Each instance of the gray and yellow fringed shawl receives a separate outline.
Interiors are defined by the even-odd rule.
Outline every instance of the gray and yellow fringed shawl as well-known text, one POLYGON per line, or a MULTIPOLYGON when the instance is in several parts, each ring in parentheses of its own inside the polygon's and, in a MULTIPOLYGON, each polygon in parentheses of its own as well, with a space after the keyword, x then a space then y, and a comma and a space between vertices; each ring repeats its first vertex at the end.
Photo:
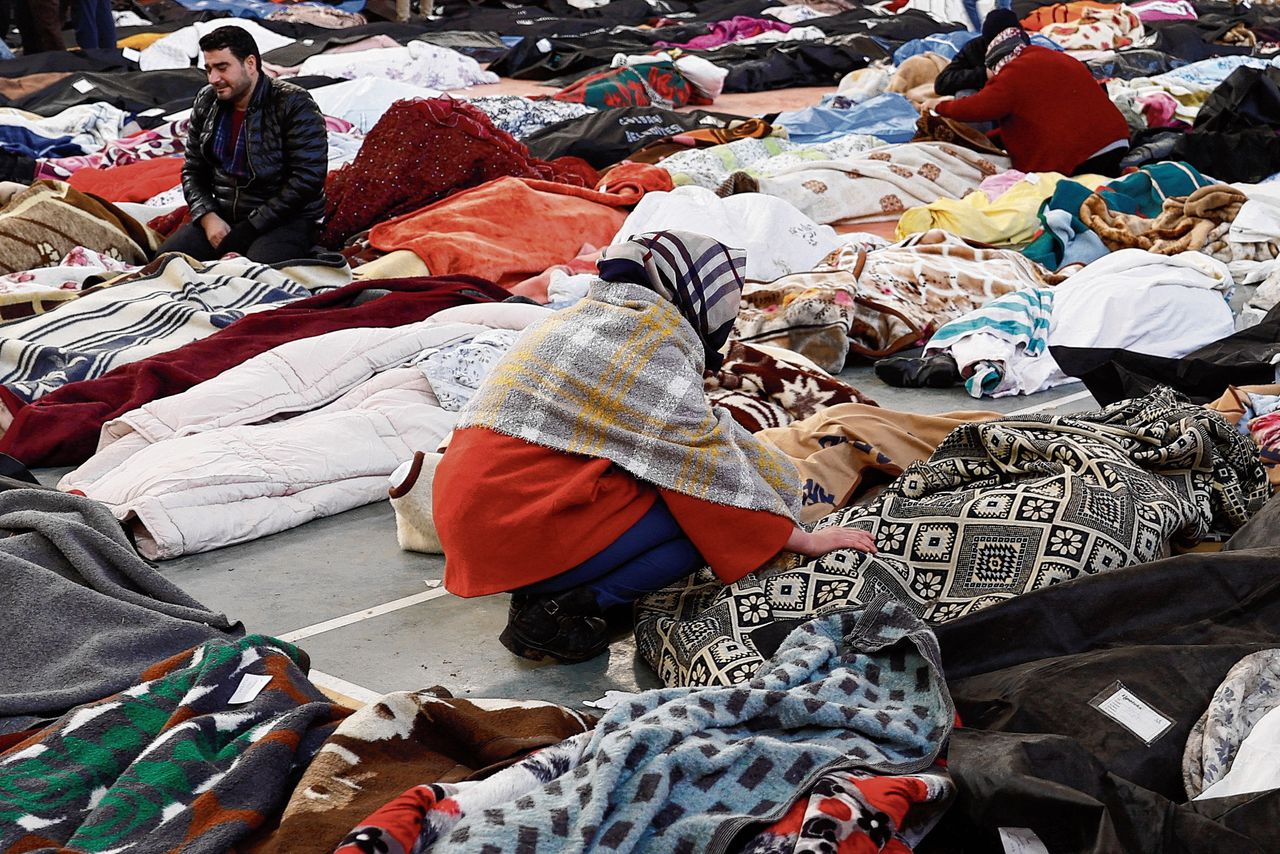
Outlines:
POLYGON ((703 392, 703 371, 710 353, 715 360, 738 310, 745 256, 706 237, 678 232, 665 232, 636 238, 607 250, 601 263, 602 277, 594 282, 583 300, 526 331, 462 412, 457 428, 482 427, 553 449, 608 460, 640 480, 713 503, 774 513, 794 520, 800 504, 799 473, 785 456, 759 442, 721 409, 710 406, 703 392))

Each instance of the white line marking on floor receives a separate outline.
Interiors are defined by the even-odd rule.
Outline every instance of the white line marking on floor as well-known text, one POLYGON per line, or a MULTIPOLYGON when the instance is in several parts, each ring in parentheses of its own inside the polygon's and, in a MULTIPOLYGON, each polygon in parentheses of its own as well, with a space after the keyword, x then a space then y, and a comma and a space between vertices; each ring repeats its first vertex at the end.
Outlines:
MULTIPOLYGON (((331 631, 445 596, 449 592, 441 586, 430 590, 404 597, 357 612, 333 618, 280 635, 280 639, 290 643, 331 631)), ((335 676, 314 670, 310 673, 311 681, 320 686, 363 702, 371 702, 381 695, 335 676)), ((1055 408, 1092 397, 1088 390, 1007 413, 1011 417, 1055 408)))
POLYGON ((364 703, 370 703, 379 700, 383 695, 332 675, 315 670, 310 670, 309 677, 311 682, 320 687, 364 703))
POLYGON ((291 643, 389 613, 439 598, 449 593, 444 587, 438 587, 431 590, 398 599, 357 612, 341 616, 280 635, 280 639, 291 643))
POLYGON ((1049 409, 1057 408, 1063 405, 1090 398, 1092 394, 1086 390, 1035 405, 1020 409, 1007 413, 1008 416, 1016 416, 1030 414, 1049 409))

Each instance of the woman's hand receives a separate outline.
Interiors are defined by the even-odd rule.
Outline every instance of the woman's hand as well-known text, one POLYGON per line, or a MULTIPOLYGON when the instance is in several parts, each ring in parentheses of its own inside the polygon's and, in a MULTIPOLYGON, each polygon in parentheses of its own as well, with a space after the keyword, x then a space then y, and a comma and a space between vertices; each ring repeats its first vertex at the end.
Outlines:
POLYGON ((941 96, 927 99, 920 104, 919 108, 922 113, 927 113, 935 110, 939 103, 946 101, 954 100, 954 96, 941 96))
POLYGON ((835 550, 848 548, 872 554, 876 554, 875 538, 869 533, 859 529, 831 527, 810 533, 797 526, 785 547, 792 552, 811 557, 819 557, 835 550))

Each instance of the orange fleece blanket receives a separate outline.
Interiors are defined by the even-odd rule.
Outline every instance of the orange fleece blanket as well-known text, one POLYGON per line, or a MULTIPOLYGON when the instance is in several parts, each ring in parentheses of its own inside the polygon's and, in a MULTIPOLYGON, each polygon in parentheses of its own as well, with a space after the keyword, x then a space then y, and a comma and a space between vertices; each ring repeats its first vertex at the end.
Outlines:
POLYGON ((180 184, 184 159, 180 156, 156 158, 100 169, 80 169, 73 173, 68 180, 71 186, 82 192, 91 193, 112 202, 134 202, 141 203, 180 184))
POLYGON ((508 288, 576 257, 585 243, 600 247, 609 244, 623 224, 629 207, 635 205, 646 192, 672 190, 669 174, 657 167, 627 164, 612 171, 602 189, 594 190, 534 179, 503 177, 459 193, 428 206, 375 226, 369 233, 369 243, 379 251, 411 250, 425 263, 431 275, 471 274, 508 288))

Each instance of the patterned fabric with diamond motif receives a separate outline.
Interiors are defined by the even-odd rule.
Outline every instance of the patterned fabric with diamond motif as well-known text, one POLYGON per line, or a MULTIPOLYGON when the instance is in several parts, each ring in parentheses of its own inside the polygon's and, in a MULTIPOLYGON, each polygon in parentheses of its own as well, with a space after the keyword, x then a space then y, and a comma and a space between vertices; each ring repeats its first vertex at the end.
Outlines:
POLYGON ((928 461, 914 463, 871 504, 837 510, 817 524, 866 529, 876 537, 877 555, 842 549, 761 578, 753 574, 725 588, 704 571, 640 601, 636 632, 638 648, 667 685, 731 684, 750 678, 764 662, 763 638, 777 635, 779 625, 886 596, 902 602, 928 622, 942 623, 1046 585, 1165 557, 1173 541, 1191 546, 1215 531, 1233 531, 1261 507, 1270 491, 1256 448, 1216 413, 1191 404, 1167 387, 1141 398, 1117 403, 1101 411, 1067 416, 1022 416, 963 426, 950 433, 928 461))

